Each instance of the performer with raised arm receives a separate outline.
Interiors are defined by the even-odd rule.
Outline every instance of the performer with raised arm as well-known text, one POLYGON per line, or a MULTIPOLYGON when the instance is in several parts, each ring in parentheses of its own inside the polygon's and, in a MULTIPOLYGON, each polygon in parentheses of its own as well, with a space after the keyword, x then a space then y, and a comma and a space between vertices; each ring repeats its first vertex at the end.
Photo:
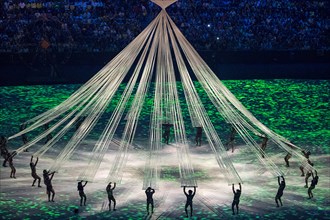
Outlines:
POLYGON ((283 205, 281 199, 281 198, 283 194, 283 192, 285 188, 286 184, 285 185, 285 180, 283 176, 280 177, 282 177, 282 181, 280 183, 280 178, 278 175, 278 182, 279 186, 278 191, 275 198, 275 201, 277 205, 278 208, 279 206, 278 202, 279 200, 282 207, 283 205))
POLYGON ((239 183, 239 189, 235 190, 237 191, 235 192, 234 184, 232 184, 232 189, 234 196, 234 198, 232 204, 232 214, 235 215, 234 207, 236 206, 237 215, 239 212, 239 206, 240 198, 242 190, 241 183, 239 183))
POLYGON ((31 170, 31 175, 34 179, 32 185, 33 187, 37 179, 38 181, 38 187, 41 187, 40 182, 41 182, 41 178, 37 175, 36 171, 36 167, 38 162, 38 156, 35 163, 33 163, 33 156, 31 156, 30 166, 31 170))
POLYGON ((116 187, 116 182, 114 182, 114 186, 112 188, 111 183, 113 182, 111 182, 107 185, 106 190, 108 195, 109 207, 109 211, 111 211, 111 201, 113 201, 113 211, 116 211, 116 201, 113 195, 113 191, 116 187))
POLYGON ((51 182, 54 176, 55 172, 56 171, 51 172, 51 173, 46 170, 43 170, 43 173, 44 183, 46 186, 46 192, 48 196, 48 202, 52 201, 53 203, 54 201, 55 192, 54 190, 51 182), (52 194, 52 200, 50 200, 51 192, 52 194))
POLYGON ((314 179, 312 179, 310 187, 308 189, 308 193, 309 199, 313 198, 313 195, 312 190, 314 189, 318 182, 319 176, 318 178, 317 172, 315 169, 315 177, 313 171, 312 173, 312 178, 314 179))
POLYGON ((79 195, 81 199, 80 202, 80 206, 82 206, 83 199, 84 201, 84 206, 86 206, 86 202, 87 198, 85 193, 84 192, 84 187, 87 185, 88 181, 85 181, 85 183, 83 186, 83 181, 82 179, 79 183, 78 181, 77 190, 79 191, 79 195))
POLYGON ((194 193, 192 190, 188 190, 188 194, 186 191, 186 186, 184 186, 183 189, 183 191, 187 198, 185 206, 185 209, 186 217, 188 217, 188 213, 187 209, 189 205, 190 207, 190 216, 192 216, 193 210, 193 199, 195 195, 196 191, 196 186, 194 186, 194 193))
POLYGON ((146 208, 149 215, 149 205, 151 205, 151 211, 153 214, 154 206, 153 195, 155 192, 155 190, 153 188, 149 187, 145 190, 145 193, 147 197, 147 206, 146 208))

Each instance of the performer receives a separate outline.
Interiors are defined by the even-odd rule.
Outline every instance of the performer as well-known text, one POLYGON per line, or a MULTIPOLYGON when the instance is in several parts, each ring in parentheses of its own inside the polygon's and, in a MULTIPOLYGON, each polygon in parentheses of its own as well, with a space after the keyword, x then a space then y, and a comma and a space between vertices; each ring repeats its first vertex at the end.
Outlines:
POLYGON ((289 167, 290 165, 289 164, 289 160, 292 156, 292 154, 290 153, 286 153, 288 154, 284 157, 285 163, 286 161, 286 166, 289 167))
POLYGON ((107 185, 106 190, 108 195, 109 205, 109 211, 111 211, 111 202, 112 200, 114 204, 113 207, 113 211, 116 211, 115 206, 116 208, 116 201, 113 195, 113 191, 116 187, 116 182, 114 182, 114 185, 112 189, 111 184, 113 182, 111 182, 107 185))
POLYGON ((153 195, 155 192, 155 190, 153 188, 149 187, 145 190, 145 193, 147 197, 147 211, 149 215, 149 205, 151 205, 151 211, 153 214, 154 206, 153 195))
POLYGON ((0 138, 0 148, 1 156, 4 158, 3 167, 6 167, 6 165, 8 158, 7 158, 8 156, 8 152, 9 154, 7 147, 7 143, 8 141, 6 137, 2 136, 0 138))
POLYGON ((202 131, 202 127, 196 127, 196 134, 195 138, 196 146, 201 146, 202 131))
POLYGON ((318 182, 319 176, 318 178, 317 172, 315 169, 315 177, 312 171, 312 178, 314 179, 312 179, 310 187, 308 189, 308 193, 309 199, 313 198, 313 195, 312 190, 314 189, 318 182))
POLYGON ((79 195, 81 199, 80 202, 80 206, 82 206, 83 199, 84 201, 84 206, 86 206, 86 202, 87 198, 85 193, 84 192, 84 188, 87 184, 88 182, 87 180, 83 186, 82 182, 83 184, 83 180, 82 179, 79 183, 78 181, 77 190, 79 191, 79 195))
POLYGON ((262 154, 263 159, 265 157, 264 154, 265 148, 266 150, 268 140, 269 140, 267 136, 266 135, 264 136, 260 136, 262 139, 262 144, 261 142, 260 146, 263 151, 262 154))
MULTIPOLYGON (((23 144, 27 144, 28 143, 28 139, 26 134, 25 133, 21 135, 23 143, 23 144)), ((28 124, 24 123, 20 125, 20 131, 24 131, 22 130, 26 129, 27 125, 28 124)), ((28 152, 28 149, 25 149, 24 152, 28 152)))
POLYGON ((189 190, 187 194, 186 190, 186 186, 184 186, 183 189, 183 191, 187 198, 185 206, 185 209, 186 217, 188 217, 188 213, 187 209, 189 205, 190 207, 190 216, 192 216, 193 208, 193 197, 195 196, 196 190, 196 186, 194 186, 194 192, 191 190, 189 190))
POLYGON ((229 137, 229 141, 226 143, 227 147, 227 150, 231 149, 230 148, 232 149, 232 153, 234 152, 234 148, 235 136, 237 132, 236 131, 233 125, 231 128, 231 132, 229 137))
POLYGON ((240 200, 241 192, 242 190, 241 183, 239 183, 239 189, 235 190, 237 191, 235 193, 234 184, 232 184, 232 190, 234 194, 234 198, 232 204, 232 214, 235 215, 234 206, 236 206, 237 215, 239 212, 239 205, 238 207, 240 200))
POLYGON ((170 130, 173 125, 174 124, 165 123, 167 124, 163 124, 164 128, 164 130, 163 137, 166 144, 169 144, 170 134, 170 130))
MULTIPOLYGON (((312 176, 313 172, 313 169, 310 167, 309 167, 306 173, 305 180, 305 186, 303 187, 308 188, 308 179, 312 176)), ((311 163, 308 159, 308 163, 312 166, 315 164, 311 163)))
POLYGON ((281 206, 283 206, 281 199, 281 198, 283 194, 284 189, 286 185, 285 184, 285 180, 283 176, 280 176, 282 177, 282 181, 280 183, 280 178, 279 176, 278 178, 278 182, 279 186, 278 191, 275 198, 275 201, 277 205, 277 207, 279 207, 278 200, 280 201, 281 206))
POLYGON ((35 163, 33 163, 33 156, 31 156, 30 166, 31 170, 31 175, 34 179, 32 185, 33 187, 37 179, 38 181, 38 187, 41 187, 40 182, 41 182, 41 178, 37 175, 36 171, 36 167, 38 162, 38 156, 35 163))
MULTIPOLYGON (((288 152, 286 156, 284 158, 287 168, 288 167, 290 166, 289 161, 289 160, 292 156, 292 154, 288 152)), ((283 143, 290 147, 292 150, 296 149, 300 149, 296 147, 296 146, 289 142, 284 142, 283 140, 283 143)))
MULTIPOLYGON (((49 133, 48 135, 47 133, 45 144, 49 142, 52 138, 53 137, 51 133, 49 133)), ((44 129, 45 131, 49 129, 49 123, 47 123, 44 125, 44 129)))
POLYGON ((55 172, 55 171, 50 173, 46 170, 43 170, 43 172, 44 184, 45 184, 47 188, 46 189, 47 191, 46 192, 48 196, 48 200, 50 203, 50 201, 54 202, 55 191, 54 190, 51 182, 54 176, 55 172), (52 194, 52 200, 50 200, 51 192, 52 194))
MULTIPOLYGON (((302 152, 305 158, 307 159, 307 163, 310 165, 314 164, 309 160, 309 155, 310 157, 311 153, 310 151, 305 152, 305 150, 302 150, 302 152)), ((301 176, 305 176, 304 169, 304 165, 301 165, 300 168, 302 174, 301 175, 301 176)))
POLYGON ((9 164, 9 166, 11 169, 10 178, 15 178, 16 180, 16 175, 15 177, 16 172, 16 168, 14 166, 13 161, 13 157, 17 155, 16 151, 14 151, 10 154, 8 151, 7 156, 7 160, 9 164))

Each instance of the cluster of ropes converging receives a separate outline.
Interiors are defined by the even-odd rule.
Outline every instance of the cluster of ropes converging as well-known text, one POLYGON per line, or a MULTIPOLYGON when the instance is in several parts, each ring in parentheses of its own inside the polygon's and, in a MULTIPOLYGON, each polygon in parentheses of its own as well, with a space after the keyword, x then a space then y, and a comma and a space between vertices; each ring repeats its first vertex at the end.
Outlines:
MULTIPOLYGON (((193 165, 189 150, 189 144, 186 133, 186 126, 202 128, 206 138, 221 171, 229 184, 243 182, 235 168, 229 156, 223 140, 221 140, 202 102, 193 82, 192 77, 196 78, 206 93, 209 99, 223 118, 235 131, 264 166, 275 176, 283 176, 283 173, 267 155, 257 142, 255 137, 265 137, 285 152, 289 153, 301 161, 307 160, 300 152, 300 148, 292 144, 288 140, 272 131, 255 118, 225 86, 202 59, 180 31, 166 12, 165 8, 175 1, 166 1, 154 0, 163 8, 155 19, 125 48, 92 78, 61 104, 26 122, 27 127, 7 139, 16 138, 42 127, 48 127, 33 139, 16 150, 17 154, 23 152, 49 135, 54 134, 52 138, 35 152, 32 156, 40 158, 51 149, 79 122, 80 126, 71 137, 49 167, 49 171, 58 171, 71 157, 95 126, 113 99, 119 87, 125 79, 129 79, 117 105, 109 118, 104 128, 89 155, 87 168, 78 175, 78 180, 93 181, 98 170, 111 144, 116 141, 115 134, 120 123, 124 121, 125 125, 118 143, 118 149, 115 154, 107 175, 105 182, 120 182, 124 168, 128 158, 128 153, 133 143, 143 106, 151 84, 154 84, 152 108, 150 118, 148 150, 145 167, 143 188, 157 188, 160 177, 159 153, 163 146, 162 140, 163 130, 172 127, 174 134, 174 144, 177 150, 178 164, 181 182, 181 186, 197 186, 193 165), (184 121, 177 85, 177 81, 181 81, 186 104, 188 107, 191 124, 187 125, 184 121)), ((305 163, 306 168, 312 169, 309 164, 305 163)))

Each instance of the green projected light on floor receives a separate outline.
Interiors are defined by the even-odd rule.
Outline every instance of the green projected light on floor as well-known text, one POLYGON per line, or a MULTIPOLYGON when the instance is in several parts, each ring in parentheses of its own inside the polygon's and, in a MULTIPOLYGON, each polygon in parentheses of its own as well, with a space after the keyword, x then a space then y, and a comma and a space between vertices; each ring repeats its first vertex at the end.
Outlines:
MULTIPOLYGON (((224 82, 229 89, 242 103, 251 112, 263 123, 268 127, 296 144, 308 144, 312 146, 313 150, 330 152, 327 148, 323 147, 327 145, 330 136, 329 125, 330 117, 328 113, 329 105, 329 93, 330 82, 325 80, 311 80, 307 81, 301 80, 229 80, 224 82)), ((3 135, 9 135, 17 132, 19 124, 45 111, 58 105, 71 95, 80 85, 39 85, 33 86, 0 87, 0 94, 2 102, 7 107, 0 109, 1 119, 1 129, 3 135)), ((220 119, 220 115, 213 105, 208 105, 210 102, 206 94, 199 83, 195 82, 196 87, 203 103, 216 129, 219 133, 226 132, 228 128, 224 128, 218 123, 220 119)), ((152 96, 148 95, 140 117, 141 121, 150 120, 150 113, 153 103, 152 96)), ((111 103, 106 112, 110 114, 117 104, 121 94, 124 90, 126 84, 122 84, 111 103)), ((149 134, 148 122, 140 126, 143 130, 135 134, 137 138, 147 138, 149 134)), ((189 123, 188 108, 181 103, 182 111, 185 121, 189 123)), ((187 135, 194 135, 195 130, 187 123, 186 128, 187 135)), ((178 90, 183 99, 182 85, 178 82, 178 90)))
MULTIPOLYGON (((284 205, 278 212, 267 210, 275 206, 273 199, 277 189, 276 180, 263 179, 259 174, 262 170, 251 169, 251 165, 259 167, 255 160, 247 150, 243 148, 235 155, 234 162, 243 175, 248 175, 248 181, 243 186, 243 194, 241 200, 242 211, 237 218, 242 219, 272 219, 298 218, 302 215, 312 219, 330 215, 328 194, 329 189, 320 185, 326 185, 327 178, 323 171, 327 169, 330 136, 329 127, 329 95, 330 81, 322 80, 232 80, 223 82, 252 114, 268 127, 296 144, 313 152, 313 159, 317 157, 316 165, 320 172, 320 183, 315 190, 315 197, 312 201, 307 199, 306 190, 301 184, 304 180, 300 175, 297 162, 292 161, 293 168, 287 170, 288 185, 284 195, 284 205)), ((54 185, 56 192, 55 203, 48 203, 46 199, 45 188, 34 188, 30 191, 26 191, 31 177, 28 171, 29 153, 17 156, 21 159, 14 160, 18 165, 18 179, 14 180, 7 177, 9 170, 1 167, 1 186, 6 185, 0 191, 0 215, 2 219, 146 219, 145 196, 140 187, 141 183, 134 180, 135 191, 130 184, 118 186, 118 211, 109 213, 104 184, 90 183, 87 187, 87 207, 77 206, 79 198, 76 190, 75 181, 66 176, 68 171, 56 175, 54 185), (26 173, 22 173, 22 169, 27 169, 26 173)), ((1 101, 4 107, 0 109, 0 125, 1 135, 7 136, 17 132, 21 123, 61 103, 80 87, 80 85, 38 85, 28 86, 0 87, 0 93, 1 101)), ((225 192, 231 196, 231 187, 219 188, 219 172, 208 167, 208 157, 202 157, 208 153, 203 151, 204 147, 194 147, 194 137, 195 131, 190 122, 188 109, 182 100, 181 106, 186 128, 187 135, 195 155, 199 155, 204 164, 195 166, 195 176, 202 187, 198 189, 196 198, 194 202, 194 216, 190 219, 218 219, 220 215, 225 219, 231 218, 231 198, 223 198, 221 193, 225 192), (220 200, 211 196, 216 194, 220 194, 220 200), (210 193, 207 189, 211 190, 212 195, 202 193, 210 193)), ((184 196, 181 189, 177 186, 179 175, 179 169, 174 166, 168 165, 161 168, 161 180, 167 185, 156 192, 155 210, 166 210, 157 214, 159 219, 184 219, 184 196), (179 198, 180 204, 171 204, 171 198, 173 190, 179 198), (170 201, 164 205, 161 201, 170 201)), ((195 82, 199 95, 212 122, 221 137, 226 137, 229 129, 214 106, 210 102, 206 94, 199 83, 195 82)), ((148 95, 141 113, 140 120, 135 138, 137 142, 146 143, 148 139, 150 114, 153 104, 152 95, 148 95)), ((126 85, 122 84, 103 117, 109 117, 117 104, 126 85)), ((270 145, 269 154, 284 168, 283 156, 278 152, 273 152, 270 145)), ((96 139, 105 122, 101 120, 88 138, 96 139)), ((21 138, 16 138, 8 146, 10 150, 21 144, 21 138)), ((177 83, 178 90, 183 101, 183 89, 181 83, 177 83)), ((88 146, 82 146, 83 150, 89 150, 88 146)), ((134 158, 138 159, 143 153, 143 151, 134 158)), ((72 166, 77 163, 73 157, 72 166)), ((46 160, 42 157, 41 164, 46 160)), ((201 141, 206 144, 206 138, 201 141)), ((68 134, 64 139, 70 138, 68 134)), ((154 90, 151 86, 150 93, 154 90)))

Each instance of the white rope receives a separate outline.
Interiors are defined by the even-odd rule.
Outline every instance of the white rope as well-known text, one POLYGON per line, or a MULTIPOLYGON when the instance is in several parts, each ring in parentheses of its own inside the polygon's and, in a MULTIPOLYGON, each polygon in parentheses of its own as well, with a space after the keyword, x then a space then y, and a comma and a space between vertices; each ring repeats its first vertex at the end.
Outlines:
MULTIPOLYGON (((128 101, 132 93, 137 81, 138 77, 143 65, 143 60, 146 55, 151 42, 152 36, 155 30, 155 26, 159 19, 158 17, 147 27, 148 33, 147 37, 143 37, 143 41, 147 41, 146 46, 145 46, 141 56, 132 76, 129 81, 117 106, 107 124, 103 132, 98 141, 94 147, 92 156, 90 157, 89 162, 88 169, 81 173, 79 179, 89 180, 91 181, 94 179, 96 172, 100 165, 107 150, 110 145, 116 130, 122 117, 128 101)), ((120 150, 118 154, 122 154, 121 144, 119 148, 120 150)), ((141 44, 139 41, 137 44, 141 44)))
MULTIPOLYGON (((51 133, 55 133, 52 139, 35 152, 33 156, 42 157, 50 148, 51 150, 82 116, 87 116, 81 125, 62 149, 54 162, 51 166, 51 170, 56 171, 71 157, 81 143, 92 130, 112 100, 122 82, 134 64, 135 67, 119 102, 95 145, 89 158, 88 167, 80 174, 79 179, 93 181, 98 170, 109 147, 113 142, 114 135, 123 117, 124 112, 127 111, 126 122, 119 146, 108 174, 106 181, 120 182, 128 157, 128 152, 134 137, 142 108, 154 73, 155 83, 153 110, 150 120, 150 135, 149 152, 145 167, 144 188, 150 186, 157 189, 160 176, 159 155, 162 148, 162 124, 169 123, 173 125, 174 137, 174 145, 177 149, 178 166, 182 186, 197 186, 189 150, 176 82, 175 65, 176 65, 182 82, 184 94, 193 127, 202 127, 217 163, 229 184, 242 182, 201 101, 190 75, 194 73, 209 98, 224 119, 233 126, 246 145, 257 157, 261 163, 265 166, 275 175, 284 175, 281 171, 260 147, 252 135, 264 135, 282 149, 296 156, 302 161, 306 160, 300 152, 300 148, 292 144, 283 137, 270 130, 253 116, 222 83, 202 59, 182 34, 166 12, 162 10, 143 32, 93 77, 66 100, 56 107, 45 112, 27 121, 28 126, 23 130, 13 135, 9 139, 21 136, 53 121, 52 126, 16 150, 18 154, 36 144, 51 133), (130 100, 135 91, 134 98, 129 106, 130 100)), ((311 168, 309 164, 303 163, 306 168, 311 168)))
POLYGON ((197 117, 198 123, 203 129, 208 140, 210 146, 215 156, 219 166, 223 171, 226 178, 229 184, 233 183, 242 182, 238 174, 229 158, 223 145, 212 124, 204 108, 195 88, 183 59, 183 58, 180 52, 173 33, 175 33, 179 45, 181 45, 181 39, 179 35, 179 31, 171 19, 167 16, 173 30, 173 32, 169 32, 171 41, 173 46, 174 53, 178 66, 179 71, 183 85, 185 95, 188 106, 193 107, 190 111, 194 112, 193 115, 197 117))

